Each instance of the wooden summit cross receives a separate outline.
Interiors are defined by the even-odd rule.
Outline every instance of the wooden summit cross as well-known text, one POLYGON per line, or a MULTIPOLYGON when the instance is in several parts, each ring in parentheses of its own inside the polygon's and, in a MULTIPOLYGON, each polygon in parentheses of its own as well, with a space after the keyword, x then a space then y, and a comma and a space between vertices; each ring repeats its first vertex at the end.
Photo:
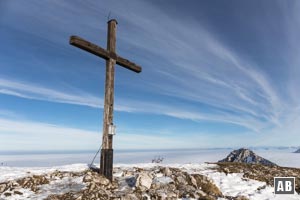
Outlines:
POLYGON ((101 154, 100 165, 100 173, 106 177, 110 180, 112 180, 113 160, 113 135, 109 133, 113 125, 113 115, 114 93, 114 74, 115 70, 114 65, 117 64, 128 69, 138 73, 142 71, 141 67, 133 63, 128 60, 121 57, 116 54, 116 31, 117 21, 114 19, 108 21, 107 46, 107 50, 104 49, 81 38, 77 36, 70 36, 70 44, 79 48, 87 51, 106 60, 106 71, 105 94, 104 106, 103 125, 103 133, 101 154))

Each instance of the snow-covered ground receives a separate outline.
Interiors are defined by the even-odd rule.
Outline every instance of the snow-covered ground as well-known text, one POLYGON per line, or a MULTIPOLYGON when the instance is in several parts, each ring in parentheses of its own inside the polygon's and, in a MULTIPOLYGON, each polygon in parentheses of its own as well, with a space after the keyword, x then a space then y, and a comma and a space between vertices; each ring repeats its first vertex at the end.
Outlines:
POLYGON ((210 164, 188 164, 180 165, 172 165, 170 166, 181 168, 189 173, 197 173, 205 175, 210 178, 213 182, 221 191, 223 195, 236 197, 237 196, 245 196, 251 200, 300 200, 300 195, 297 194, 293 195, 274 195, 274 188, 270 186, 266 186, 266 183, 254 180, 248 179, 243 178, 243 174, 239 173, 227 174, 218 172, 210 168, 216 165, 210 164), (265 186, 264 189, 258 190, 257 189, 263 187, 261 186, 265 186))
MULTIPOLYGON (((86 186, 83 182, 83 176, 79 177, 64 177, 61 179, 54 180, 47 184, 41 185, 39 192, 36 193, 29 189, 24 188, 20 188, 17 190, 23 194, 14 194, 11 196, 5 196, 4 194, 0 195, 0 200, 14 200, 33 199, 37 200, 44 199, 51 194, 61 194, 65 193, 69 191, 77 191, 82 189, 86 186)), ((73 164, 69 165, 50 167, 9 167, 5 166, 0 168, 0 183, 2 182, 11 181, 29 176, 36 175, 50 174, 56 171, 67 172, 80 172, 88 169, 88 164, 73 164)))
MULTIPOLYGON (((207 176, 217 185, 224 195, 233 196, 243 195, 252 200, 300 200, 300 195, 273 195, 274 188, 269 186, 264 187, 260 190, 257 189, 267 184, 254 180, 244 179, 240 173, 226 175, 226 174, 218 172, 211 168, 216 166, 213 164, 161 164, 159 165, 179 168, 189 173, 199 173, 207 176)), ((74 165, 69 165, 53 167, 32 168, 26 167, 27 168, 15 167, 0 167, 0 182, 8 180, 12 180, 34 174, 39 175, 45 173, 55 172, 55 170, 66 171, 82 171, 88 168, 86 164, 72 164, 74 165)), ((78 187, 82 187, 82 177, 77 177, 72 179, 70 178, 66 178, 59 180, 50 182, 50 184, 43 185, 40 192, 36 194, 29 190, 25 189, 22 190, 23 195, 14 195, 6 199, 41 199, 47 196, 51 193, 55 193, 67 191, 67 188, 62 187, 63 185, 74 184, 78 187)), ((147 168, 155 167, 155 164, 140 163, 142 164, 118 164, 114 166, 120 170, 115 173, 117 177, 120 171, 134 167, 147 168)), ((3 194, 0 198, 4 199, 3 194)))
POLYGON ((83 177, 79 177, 73 178, 64 177, 64 178, 58 180, 52 181, 49 184, 41 185, 39 192, 36 193, 29 189, 28 189, 23 188, 17 190, 23 194, 19 195, 21 194, 15 194, 11 196, 5 196, 4 194, 0 195, 0 200, 24 200, 26 199, 39 200, 47 198, 49 195, 54 194, 63 194, 67 192, 74 191, 78 191, 84 188, 86 186, 85 185, 82 180, 83 180, 83 177))
MULTIPOLYGON (((253 180, 244 180, 241 174, 234 174, 224 175, 209 168, 214 165, 202 164, 205 162, 215 162, 227 156, 233 149, 196 149, 194 150, 159 150, 137 151, 116 151, 114 159, 115 167, 120 167, 121 169, 126 169, 134 167, 150 168, 155 165, 148 163, 154 158, 160 156, 164 158, 163 165, 180 168, 190 173, 199 173, 208 176, 217 185, 224 195, 233 196, 243 195, 253 200, 268 199, 272 200, 281 199, 289 200, 300 199, 300 195, 285 196, 287 195, 273 195, 274 188, 269 186, 264 187, 264 189, 258 190, 256 189, 265 185, 265 183, 253 180), (127 164, 119 164, 121 163, 129 163, 127 164)), ((70 164, 73 163, 89 163, 93 157, 94 153, 81 152, 83 153, 53 154, 25 154, 21 155, 9 154, 11 155, 0 154, 0 183, 6 181, 13 180, 35 174, 39 175, 56 171, 54 170, 79 172, 88 169, 88 164, 70 164)), ((77 189, 83 187, 82 182, 82 177, 70 179, 61 179, 42 186, 38 195, 27 189, 20 190, 24 195, 13 195, 11 198, 0 196, 0 199, 41 199, 47 196, 51 193, 55 193, 67 191, 63 186, 67 184, 72 185, 77 189)), ((300 154, 292 153, 296 149, 274 149, 254 149, 255 153, 281 166, 300 168, 300 154)), ((99 163, 99 156, 95 161, 99 163)), ((118 176, 118 171, 115 175, 118 176)))
POLYGON ((6 166, 0 167, 0 183, 6 181, 14 180, 17 179, 31 175, 39 175, 44 174, 51 173, 57 170, 59 171, 66 172, 76 172, 83 171, 89 168, 87 164, 70 164, 72 165, 68 165, 49 167, 8 167, 6 166))

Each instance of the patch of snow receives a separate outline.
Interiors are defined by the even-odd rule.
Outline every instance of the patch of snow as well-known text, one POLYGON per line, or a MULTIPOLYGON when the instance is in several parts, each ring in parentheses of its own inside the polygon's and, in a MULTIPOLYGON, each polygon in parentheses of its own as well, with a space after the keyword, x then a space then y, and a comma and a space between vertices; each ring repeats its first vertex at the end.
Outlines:
POLYGON ((114 174, 114 177, 122 177, 124 173, 122 172, 124 171, 121 170, 114 172, 113 176, 114 174))
POLYGON ((24 199, 38 200, 47 198, 50 194, 63 194, 72 191, 79 191, 85 188, 86 184, 84 183, 83 182, 83 177, 64 177, 64 178, 52 181, 48 184, 46 184, 39 186, 39 192, 35 193, 29 189, 20 188, 16 188, 15 191, 18 191, 22 193, 22 195, 16 194, 14 194, 11 190, 12 195, 6 197, 3 193, 0 197, 0 200, 26 200, 24 199))
MULTIPOLYGON (((243 178, 243 173, 234 173, 226 175, 225 173, 221 173, 216 171, 207 169, 207 170, 198 172, 210 178, 213 182, 220 190, 224 195, 236 197, 239 196, 244 196, 252 200, 283 200, 281 199, 290 200, 300 200, 300 194, 290 195, 274 195, 274 188, 270 186, 267 186, 265 182, 262 182, 250 179, 243 178), (259 190, 260 187, 265 187, 259 190)), ((220 200, 223 198, 219 198, 220 200)))
POLYGON ((165 176, 161 173, 157 173, 156 176, 157 177, 159 178, 165 176))
POLYGON ((157 177, 152 181, 155 183, 163 184, 164 185, 169 183, 174 182, 172 178, 164 176, 162 177, 157 177))
POLYGON ((266 185, 266 183, 254 180, 248 179, 250 180, 244 180, 243 178, 243 174, 241 173, 235 173, 226 175, 225 173, 216 172, 214 173, 206 174, 217 186, 222 192, 224 195, 229 196, 234 196, 234 197, 243 195, 245 196, 254 194, 259 187, 262 187, 266 185))
POLYGON ((119 179, 119 185, 118 190, 122 192, 125 192, 129 190, 134 189, 136 182, 136 178, 134 177, 123 177, 119 179))
POLYGON ((40 187, 40 196, 46 196, 46 197, 51 194, 61 194, 66 193, 72 191, 79 191, 85 188, 86 184, 83 181, 83 177, 74 177, 76 178, 70 177, 65 177, 63 178, 58 180, 52 181, 48 184, 42 185, 40 187))
POLYGON ((88 165, 86 164, 73 164, 69 165, 51 167, 0 167, 0 182, 3 182, 17 179, 32 175, 39 175, 49 173, 51 173, 58 170, 60 171, 67 172, 79 172, 88 169, 88 165))

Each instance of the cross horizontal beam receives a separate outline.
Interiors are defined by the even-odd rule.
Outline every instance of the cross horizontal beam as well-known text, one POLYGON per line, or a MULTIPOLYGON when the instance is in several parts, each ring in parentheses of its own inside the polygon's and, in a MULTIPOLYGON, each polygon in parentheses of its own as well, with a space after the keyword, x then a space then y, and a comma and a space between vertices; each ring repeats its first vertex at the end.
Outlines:
POLYGON ((70 39, 69 43, 72 45, 89 52, 95 55, 105 59, 108 60, 108 59, 112 59, 116 60, 116 63, 121 66, 128 69, 133 71, 139 73, 142 71, 142 68, 136 64, 128 60, 123 58, 112 52, 110 52, 100 47, 77 36, 71 36, 70 39))

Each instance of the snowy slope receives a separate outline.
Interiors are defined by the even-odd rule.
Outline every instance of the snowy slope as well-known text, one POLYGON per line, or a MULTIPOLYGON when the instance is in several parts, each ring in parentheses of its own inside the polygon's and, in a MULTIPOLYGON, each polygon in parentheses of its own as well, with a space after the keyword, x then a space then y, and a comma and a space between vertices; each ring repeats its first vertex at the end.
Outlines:
POLYGON ((3 182, 20 178, 25 177, 29 175, 39 175, 53 172, 57 170, 66 172, 70 171, 74 172, 83 171, 89 168, 87 164, 71 164, 73 165, 68 165, 49 167, 0 167, 0 183, 3 182))

